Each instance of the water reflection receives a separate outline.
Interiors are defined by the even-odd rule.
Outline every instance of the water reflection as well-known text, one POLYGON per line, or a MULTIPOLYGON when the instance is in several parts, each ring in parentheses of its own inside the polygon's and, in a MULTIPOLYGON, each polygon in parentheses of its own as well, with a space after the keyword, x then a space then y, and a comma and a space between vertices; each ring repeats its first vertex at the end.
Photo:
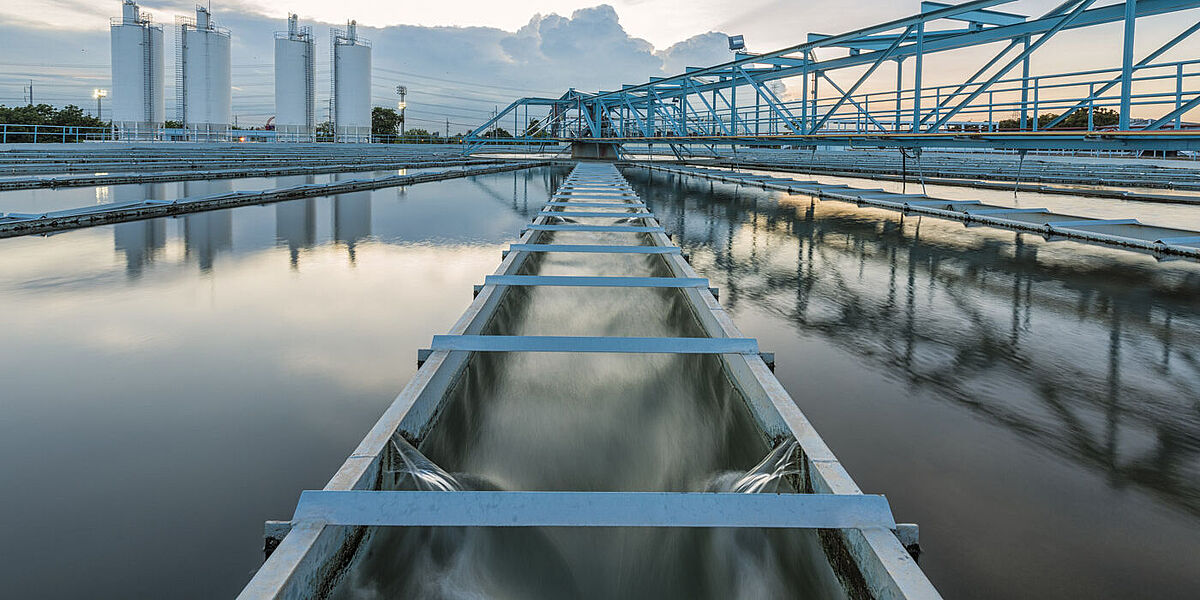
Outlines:
MULTIPOLYGON (((113 228, 114 248, 125 255, 126 271, 130 278, 139 277, 145 267, 161 254, 166 245, 166 221, 161 219, 148 220, 114 224, 113 228)), ((97 203, 101 202, 101 190, 104 191, 103 202, 124 202, 148 199, 160 200, 166 197, 167 189, 165 184, 148 184, 144 186, 122 186, 97 188, 97 203)))
POLYGON ((713 267, 725 273, 721 302, 730 309, 745 301, 760 304, 809 333, 819 333, 833 343, 847 346, 913 384, 935 388, 945 397, 1019 431, 1068 457, 1106 469, 1115 483, 1148 486, 1164 498, 1200 515, 1200 334, 1200 268, 1179 262, 1165 267, 1097 248, 1098 256, 1065 257, 1030 235, 977 230, 981 235, 964 235, 961 225, 858 208, 835 202, 778 203, 752 192, 654 176, 655 185, 638 171, 627 173, 683 245, 711 255, 713 267), (997 374, 1022 381, 1045 410, 1033 417, 1024 406, 979 402, 992 391, 977 384, 997 374), (1157 441, 1150 447, 1121 446, 1122 429, 1137 429, 1157 441), (1047 322, 1071 321, 1076 330, 1069 336, 1047 338, 1047 322), (1060 345, 1077 336, 1086 342, 1065 358, 1060 345), (699 187, 712 189, 712 203, 694 202, 699 187), (779 256, 786 245, 791 257, 779 256))
MULTIPOLYGON (((245 239, 247 234, 259 237, 259 218, 239 229, 242 233, 241 252, 276 246, 286 248, 292 269, 299 269, 301 254, 330 242, 346 247, 350 265, 355 263, 358 246, 373 239, 381 240, 419 238, 466 241, 483 237, 500 241, 515 239, 520 224, 529 221, 540 208, 547 189, 556 189, 568 170, 561 169, 533 169, 448 182, 444 186, 462 189, 455 198, 441 198, 435 203, 427 203, 425 192, 414 193, 415 206, 402 207, 412 188, 400 187, 275 203, 268 209, 274 213, 274 239, 245 239), (512 210, 513 221, 490 219, 476 222, 472 219, 481 212, 461 212, 461 205, 475 203, 480 195, 512 210), (320 214, 330 215, 328 221, 321 221, 320 214), (431 219, 443 220, 431 228, 431 219), (397 218, 401 212, 409 214, 404 219, 397 218)), ((113 248, 121 254, 129 279, 137 278, 155 261, 169 255, 170 229, 177 227, 184 244, 184 257, 195 261, 203 273, 213 270, 217 257, 235 248, 233 211, 225 210, 191 214, 175 219, 153 219, 112 225, 113 248)), ((208 195, 246 188, 246 180, 217 180, 159 184, 104 187, 112 202, 208 195)), ((271 187, 284 187, 366 177, 379 174, 348 173, 332 175, 273 177, 271 187)), ((258 211, 260 207, 248 207, 237 211, 258 211)))
POLYGON ((159 255, 166 245, 166 222, 160 219, 149 220, 115 224, 113 228, 114 246, 117 251, 124 254, 127 274, 131 278, 136 278, 140 276, 145 268, 159 255))
MULTIPOLYGON (((334 198, 334 214, 333 219, 335 240, 346 246, 350 263, 355 264, 355 245, 371 237, 371 216, 372 192, 364 191, 337 195, 334 198)), ((338 181, 358 178, 351 174, 343 173, 336 176, 338 181)))
MULTIPOLYGON (((334 233, 334 198, 326 197, 82 229, 51 235, 0 239, 0 314, 10 315, 0 339, 0 480, 0 514, 24 516, 0 521, 0 576, 7 596, 47 598, 148 597, 214 598, 235 596, 262 561, 261 522, 292 513, 299 489, 320 488, 362 438, 414 370, 413 351, 454 322, 471 301, 470 287, 496 268, 501 248, 529 219, 513 209, 512 189, 543 200, 548 193, 549 168, 410 186, 401 197, 394 188, 370 193, 371 238, 356 243, 357 266, 351 268, 334 233), (162 552, 162 522, 183 542, 162 552), (64 478, 61 466, 76 463, 87 456, 87 467, 64 478), (481 193, 479 185, 502 192, 503 202, 481 193), (353 310, 329 310, 340 303, 352 303, 353 310)), ((167 184, 167 198, 177 197, 179 184, 167 184)))
MULTIPOLYGON (((819 390, 811 390, 812 381, 784 381, 802 403, 836 424, 865 418, 826 400, 851 394, 863 373, 878 371, 897 384, 879 391, 876 407, 927 396, 1014 435, 1052 460, 1018 467, 1031 478, 1063 468, 1102 474, 1112 493, 1069 498, 1068 503, 1103 513, 1109 502, 1133 502, 1119 493, 1126 488, 1146 494, 1177 515, 1171 518, 1152 508, 1138 515, 1162 529, 1147 531, 1144 521, 1116 533, 1098 534, 1091 525, 1051 519, 1062 540, 1092 540, 1093 546, 1121 536, 1172 539, 1145 551, 1148 562, 1164 562, 1195 543, 1175 540, 1180 531, 1200 530, 1200 288, 1200 265, 1182 261, 1161 263, 1141 254, 989 229, 886 211, 638 170, 626 170, 626 176, 681 245, 693 252, 693 265, 721 287, 721 301, 740 323, 755 315, 767 328, 790 326, 795 334, 776 338, 782 353, 811 351, 810 337, 836 350, 840 361, 819 390)), ((851 439, 868 461, 866 472, 906 469, 907 458, 873 442, 818 422, 821 432, 851 439)), ((1121 574, 1125 579, 1165 590, 1184 589, 1193 574, 1176 572, 1161 578, 1148 570, 1121 574)), ((1105 567, 1097 562, 1076 573, 1064 568, 1043 590, 1082 577, 1100 577, 1105 567)), ((1061 510, 1059 491, 1044 490, 1040 511, 1061 510)), ((922 560, 945 561, 947 573, 963 568, 956 557, 934 555, 922 560)), ((957 491, 982 486, 968 474, 955 483, 957 491)), ((958 496, 958 501, 986 508, 993 500, 958 496)), ((920 497, 922 484, 911 488, 917 503, 940 500, 920 497)), ((998 457, 1023 454, 1024 449, 996 450, 998 457)), ((963 590, 980 585, 980 580, 962 580, 963 590)), ((955 419, 927 414, 913 419, 955 419)), ((951 444, 936 451, 957 453, 951 444)), ((923 521, 923 531, 939 525, 923 521)))
POLYGON ((288 248, 292 268, 298 268, 299 251, 312 248, 316 243, 316 200, 312 198, 276 204, 276 239, 288 248))
MULTIPOLYGON (((292 269, 298 268, 300 251, 313 248, 317 242, 316 209, 316 198, 297 200, 275 204, 276 242, 288 248, 292 269)), ((281 188, 315 183, 315 176, 308 175, 278 178, 281 188)))

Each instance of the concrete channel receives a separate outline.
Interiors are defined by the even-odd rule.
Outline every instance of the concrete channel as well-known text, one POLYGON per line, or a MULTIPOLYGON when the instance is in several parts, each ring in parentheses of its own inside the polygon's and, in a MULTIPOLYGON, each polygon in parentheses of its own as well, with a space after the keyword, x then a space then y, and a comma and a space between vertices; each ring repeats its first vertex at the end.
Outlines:
MULTIPOLYGON (((435 336, 430 347, 418 353, 420 369, 323 489, 302 492, 291 520, 266 523, 268 559, 239 596, 243 599, 318 597, 332 593, 364 561, 381 530, 403 527, 510 528, 768 528, 812 532, 823 568, 833 573, 846 598, 940 598, 911 555, 916 549, 916 526, 896 524, 884 497, 863 493, 773 374, 754 339, 745 338, 712 293, 613 165, 580 163, 478 289, 472 303, 446 335, 435 336), (415 491, 398 486, 397 477, 411 462, 400 446, 426 450, 440 422, 457 409, 452 404, 466 381, 488 367, 489 355, 521 356, 531 353, 570 353, 581 376, 599 353, 644 356, 704 355, 752 422, 764 449, 790 444, 797 449, 794 472, 786 477, 791 493, 607 491, 415 491), (522 290, 549 286, 654 289, 679 296, 691 323, 703 334, 691 337, 645 337, 516 335, 495 328, 506 301, 522 302, 522 290), (605 256, 639 256, 645 272, 619 278, 597 273, 605 256), (552 275, 539 271, 545 256, 570 255, 572 272, 552 275), (614 234, 638 243, 606 245, 614 234), (579 219, 607 219, 602 225, 583 225, 579 219)), ((576 421, 586 416, 569 412, 576 421)))
POLYGON ((139 172, 204 169, 234 169, 252 165, 257 168, 279 168, 302 165, 310 166, 354 165, 371 163, 462 159, 461 149, 456 146, 430 145, 350 144, 343 145, 321 144, 225 144, 183 143, 177 144, 114 143, 97 145, 83 144, 41 144, 9 145, 0 151, 0 174, 13 176, 68 173, 139 172))
MULTIPOLYGON (((1067 185, 1056 185, 988 180, 989 174, 981 174, 979 179, 926 176, 919 170, 905 170, 898 174, 886 169, 875 171, 868 168, 850 169, 811 167, 768 161, 751 161, 723 160, 719 161, 680 161, 676 164, 695 166, 728 168, 734 170, 749 169, 818 175, 868 178, 872 180, 963 187, 992 190, 1101 198, 1174 204, 1200 205, 1200 194, 1168 194, 1108 187, 1089 187, 1083 184, 1067 185)), ((1194 188, 1200 191, 1200 184, 1194 188)), ((1193 189, 1185 186, 1181 189, 1193 189)))
POLYGON ((839 184, 828 184, 782 177, 774 177, 714 168, 664 166, 653 163, 635 163, 651 170, 782 191, 879 207, 910 213, 935 216, 962 221, 970 225, 985 225, 1040 234, 1048 240, 1071 239, 1143 251, 1166 257, 1175 256, 1200 259, 1200 231, 1146 225, 1133 218, 1123 219, 1105 219, 1056 213, 1044 208, 1018 208, 984 204, 978 201, 935 198, 921 194, 899 194, 876 189, 861 189, 839 184))
POLYGON ((913 149, 908 157, 898 152, 860 150, 805 152, 770 150, 743 150, 734 154, 726 153, 718 157, 690 160, 693 164, 734 168, 774 168, 806 173, 877 178, 884 176, 906 177, 913 182, 922 176, 928 182, 968 184, 987 181, 1008 183, 1007 188, 1012 189, 1012 183, 1055 184, 1045 189, 1078 189, 1073 187, 1059 188, 1054 186, 1077 186, 1080 193, 1092 192, 1098 186, 1121 188, 1137 187, 1191 191, 1200 191, 1200 164, 1194 160, 1115 159, 1100 157, 1037 155, 1022 157, 1010 154, 926 152, 919 154, 913 149))

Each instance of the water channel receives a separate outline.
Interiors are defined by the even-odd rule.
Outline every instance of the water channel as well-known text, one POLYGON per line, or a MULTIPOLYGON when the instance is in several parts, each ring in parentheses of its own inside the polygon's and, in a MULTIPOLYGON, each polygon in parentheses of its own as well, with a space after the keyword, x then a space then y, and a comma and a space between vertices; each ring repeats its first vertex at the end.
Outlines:
MULTIPOLYGON (((321 488, 415 370, 415 350, 449 327, 470 303, 471 293, 566 173, 564 167, 539 169, 93 228, 49 236, 0 240, 0 379, 6 383, 0 406, 0 514, 4 514, 0 572, 8 590, 31 597, 229 597, 261 563, 262 520, 290 516, 299 490, 321 488)), ((626 168, 625 176, 720 294, 722 303, 743 331, 777 356, 777 375, 864 491, 886 493, 899 520, 921 523, 922 567, 946 597, 1190 597, 1200 585, 1200 327, 1200 264, 1070 242, 689 178, 626 168)), ((510 489, 704 489, 754 467, 771 450, 748 438, 746 418, 699 358, 635 360, 616 355, 586 365, 566 354, 551 359, 501 355, 467 388, 422 451, 442 468, 477 486, 510 489)), ((771 570, 773 557, 805 554, 785 539, 764 554, 762 540, 609 533, 597 539, 562 530, 515 541, 545 570, 549 589, 605 593, 771 596, 779 582, 794 592, 820 578, 805 566, 771 570), (716 556, 732 561, 725 570, 697 579, 695 565, 716 564, 716 556), (661 543, 663 560, 621 562, 661 543), (601 561, 593 572, 560 567, 589 556, 601 561), (659 576, 662 587, 635 586, 659 576)), ((506 329, 531 334, 688 335, 688 321, 667 292, 535 288, 497 317, 506 329)), ((486 535, 421 589, 437 596, 462 565, 506 565, 486 535)), ((654 267, 642 256, 590 266, 612 276, 654 267)), ((539 274, 573 273, 572 255, 553 255, 536 265, 539 274)), ((361 577, 342 593, 386 590, 361 577)), ((972 189, 950 188, 940 197, 974 198, 972 189)), ((94 201, 101 188, 78 188, 94 201)))

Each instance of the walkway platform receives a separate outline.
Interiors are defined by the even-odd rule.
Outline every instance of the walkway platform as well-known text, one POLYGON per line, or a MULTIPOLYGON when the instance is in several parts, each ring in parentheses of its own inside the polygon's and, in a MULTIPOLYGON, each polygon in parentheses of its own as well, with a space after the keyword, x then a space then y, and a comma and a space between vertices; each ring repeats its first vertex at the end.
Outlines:
MULTIPOLYGON (((430 348, 420 351, 418 372, 323 490, 302 492, 291 520, 267 523, 270 557, 241 594, 242 599, 309 597, 328 586, 353 562, 369 526, 536 527, 707 527, 819 529, 825 555, 852 597, 891 598, 940 598, 898 536, 911 534, 916 526, 896 524, 884 497, 863 494, 778 381, 759 352, 757 340, 743 336, 719 304, 704 278, 698 276, 612 164, 577 164, 553 198, 578 198, 576 190, 612 189, 594 207, 624 196, 632 213, 611 212, 613 224, 565 230, 550 224, 563 204, 550 201, 506 254, 495 274, 487 277, 469 308, 447 335, 434 336, 430 348), (677 492, 398 491, 386 488, 382 474, 402 468, 389 442, 398 434, 417 448, 444 413, 451 389, 477 354, 490 352, 530 352, 707 354, 714 357, 741 398, 765 440, 772 444, 796 441, 800 450, 800 493, 764 494, 677 492), (704 336, 683 338, 653 337, 559 336, 483 334, 510 290, 533 286, 656 288, 681 296, 704 336), (582 253, 586 255, 641 254, 665 267, 672 276, 647 276, 547 275, 526 274, 525 268, 545 252, 582 253), (556 243, 563 234, 576 242, 598 236, 627 238, 628 243, 556 243), (647 227, 628 227, 615 223, 631 216, 645 220, 647 227)), ((584 256, 577 263, 605 264, 584 256)))

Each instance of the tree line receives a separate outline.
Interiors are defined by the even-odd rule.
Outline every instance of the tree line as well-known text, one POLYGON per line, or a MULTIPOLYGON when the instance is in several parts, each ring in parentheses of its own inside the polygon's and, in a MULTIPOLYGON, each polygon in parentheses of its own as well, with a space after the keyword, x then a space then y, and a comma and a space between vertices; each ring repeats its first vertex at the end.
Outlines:
MULTIPOLYGON (((47 104, 28 105, 10 107, 0 104, 0 124, 31 126, 88 127, 103 128, 108 127, 109 123, 87 114, 79 106, 69 105, 59 109, 47 104)), ((32 142, 34 138, 31 127, 22 127, 21 130, 27 130, 31 133, 16 133, 10 128, 5 138, 11 143, 32 142)), ((57 137, 38 135, 37 141, 53 142, 62 140, 57 137)))

